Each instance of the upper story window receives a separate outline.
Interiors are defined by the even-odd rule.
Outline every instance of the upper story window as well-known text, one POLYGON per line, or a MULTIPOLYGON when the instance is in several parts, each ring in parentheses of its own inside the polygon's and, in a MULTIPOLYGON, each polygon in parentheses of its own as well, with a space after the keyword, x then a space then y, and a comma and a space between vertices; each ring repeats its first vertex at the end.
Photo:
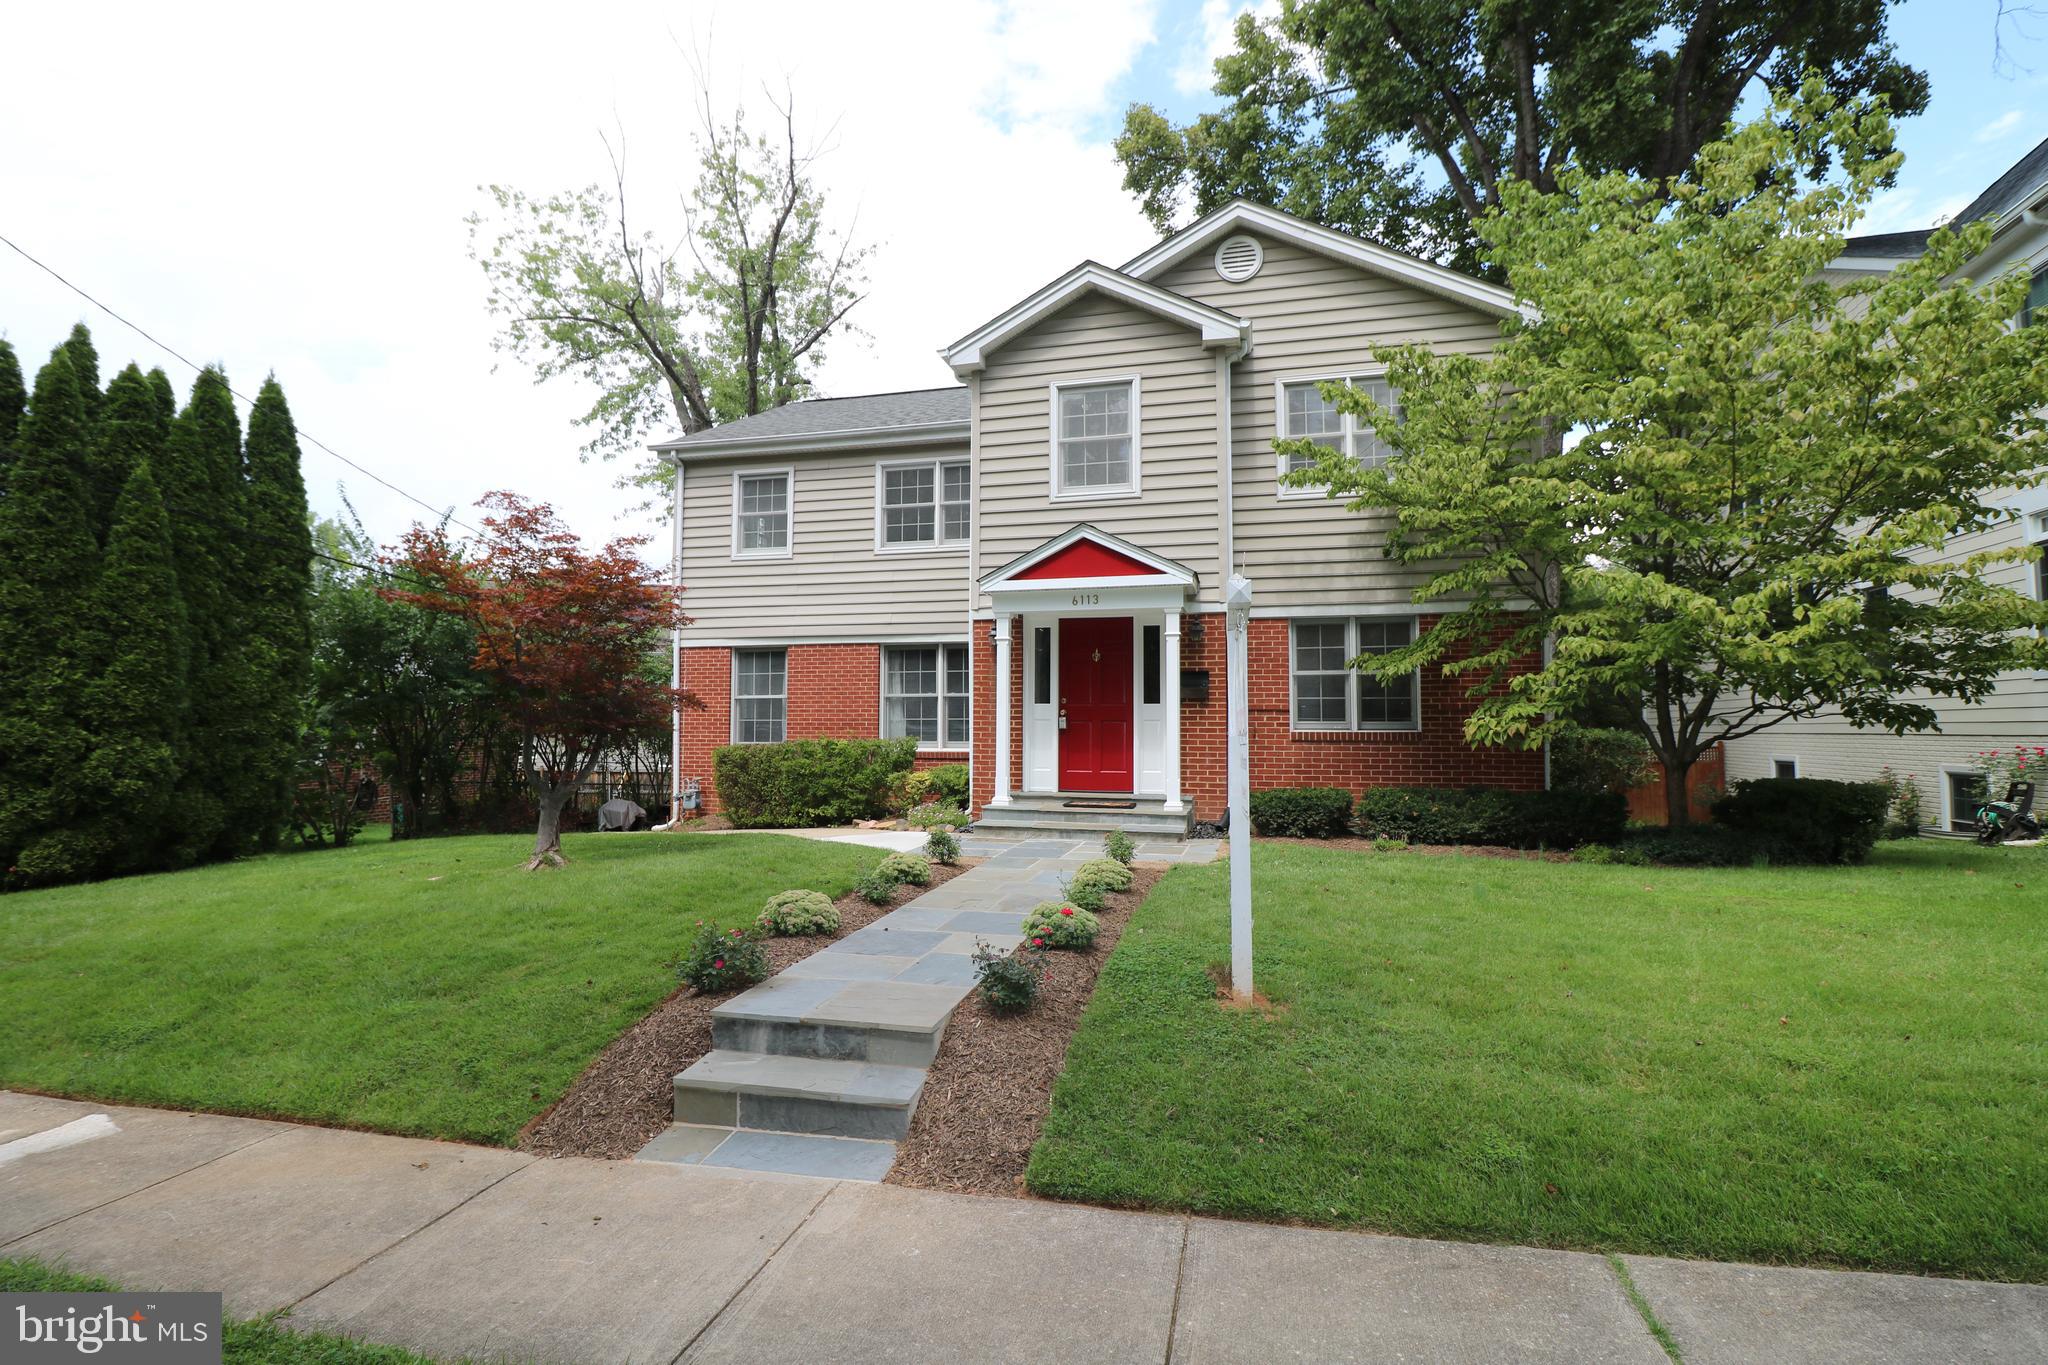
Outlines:
POLYGON ((786 557, 791 554, 792 536, 791 494, 793 481, 792 470, 782 469, 769 471, 736 471, 734 475, 733 556, 738 557, 786 557))
POLYGON ((1134 378, 1052 386, 1053 439, 1052 460, 1053 496, 1075 498, 1135 494, 1139 488, 1138 430, 1139 382, 1134 378))
POLYGON ((2041 555, 2034 563, 2034 589, 2037 600, 2048 603, 2048 511, 2032 513, 2030 520, 2033 546, 2041 555))
MULTIPOLYGON (((1398 396, 1383 376, 1362 375, 1280 382, 1278 398, 1279 436, 1284 439, 1306 439, 1334 451, 1347 453, 1367 468, 1384 465, 1394 449, 1370 423, 1342 411, 1321 391, 1324 384, 1339 382, 1362 389, 1381 404, 1399 414, 1398 396)), ((1289 455, 1280 457, 1279 472, 1284 475, 1312 465, 1308 457, 1289 455)), ((1320 495, 1318 490, 1282 487, 1282 496, 1320 495)))
POLYGON ((2048 325, 2048 265, 2035 270, 2031 277, 2029 289, 2020 317, 2021 327, 2038 324, 2048 325))
POLYGON ((1419 730, 1419 670, 1385 682, 1349 667, 1349 660, 1365 654, 1386 653, 1413 643, 1415 623, 1411 618, 1364 618, 1298 621, 1293 626, 1290 654, 1290 681, 1293 729, 1302 730, 1419 730))
POLYGON ((967 460, 885 464, 879 467, 878 522, 878 549, 928 548, 965 545, 970 537, 971 475, 967 460))
POLYGON ((786 737, 787 683, 787 651, 782 649, 736 650, 733 654, 733 687, 732 738, 735 743, 781 743, 786 737))

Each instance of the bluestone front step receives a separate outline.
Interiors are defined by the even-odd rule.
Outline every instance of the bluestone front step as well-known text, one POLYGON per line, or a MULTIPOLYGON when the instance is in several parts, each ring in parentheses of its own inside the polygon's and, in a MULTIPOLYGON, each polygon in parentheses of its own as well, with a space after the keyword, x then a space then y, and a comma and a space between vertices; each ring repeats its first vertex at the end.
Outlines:
POLYGON ((677 1122, 864 1139, 899 1139, 905 1135, 926 1074, 921 1068, 860 1061, 844 1061, 715 1049, 674 1079, 674 1115, 677 1122))
MULTIPOLYGON (((893 981, 847 981, 782 974, 718 1006, 713 1010, 713 1043, 717 1049, 836 1061, 870 1062, 902 1067, 924 1067, 935 1057, 944 1026, 967 989, 893 981)), ((933 932, 922 937, 937 941, 951 936, 933 932)))

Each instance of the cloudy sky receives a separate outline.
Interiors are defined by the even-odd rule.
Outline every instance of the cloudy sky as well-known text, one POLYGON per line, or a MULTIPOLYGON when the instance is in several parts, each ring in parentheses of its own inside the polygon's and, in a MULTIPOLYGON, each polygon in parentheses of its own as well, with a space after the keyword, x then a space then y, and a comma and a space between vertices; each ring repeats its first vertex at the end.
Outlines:
MULTIPOLYGON (((795 89, 800 123, 831 146, 819 169, 834 215, 875 246, 870 295, 855 314, 869 338, 833 348, 821 389, 841 394, 949 383, 935 349, 1084 258, 1119 262, 1151 241, 1108 148, 1127 103, 1142 98, 1185 117, 1207 106, 1207 67, 1247 0, 978 0, 639 4, 586 2, 578 5, 40 5, 12 13, 0 59, 0 232, 193 360, 222 363, 246 392, 275 370, 305 431, 438 508, 505 486, 553 501, 589 539, 642 528, 610 467, 578 463, 585 394, 563 380, 544 388, 489 348, 493 330, 463 221, 489 181, 540 192, 586 184, 606 174, 600 130, 625 129, 631 178, 650 225, 672 234, 680 223, 679 194, 692 182, 690 76, 677 44, 707 51, 715 96, 761 107, 763 86, 795 89)), ((1952 212, 2048 131, 2048 41, 2021 45, 2019 71, 1993 72, 1991 0, 1909 0, 1895 22, 1904 49, 1934 77, 1933 113, 1906 126, 1904 183, 1874 207, 1870 230, 1920 226, 1952 212)), ((130 358, 166 367, 183 390, 191 370, 0 247, 0 329, 32 368, 79 318, 92 326, 108 374, 130 358)), ((316 508, 336 508, 343 484, 376 535, 391 540, 420 509, 309 445, 305 467, 316 508)))

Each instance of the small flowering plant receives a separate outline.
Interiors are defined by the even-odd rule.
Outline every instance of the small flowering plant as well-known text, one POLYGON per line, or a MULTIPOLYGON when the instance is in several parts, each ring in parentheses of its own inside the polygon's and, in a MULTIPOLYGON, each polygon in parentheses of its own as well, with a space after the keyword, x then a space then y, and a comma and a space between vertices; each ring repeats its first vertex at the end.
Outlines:
POLYGON ((2038 789, 2048 776, 2048 746, 2022 743, 2006 748, 1981 751, 1972 756, 1985 775, 1988 800, 2002 801, 2013 782, 2033 782, 2038 789))
POLYGON ((1037 1000, 1041 984, 1049 973, 1044 957, 1045 944, 1043 938, 1032 938, 1012 953, 1005 953, 977 939, 973 959, 978 991, 991 1012, 1001 1015, 1017 1014, 1028 1010, 1037 1000))
POLYGON ((1027 940, 1042 940, 1041 946, 1058 949, 1087 949, 1093 944, 1099 932, 1099 922, 1095 914, 1070 902, 1044 902, 1035 907, 1023 921, 1022 931, 1027 940))
POLYGON ((769 968, 759 929, 754 927, 722 930, 715 925, 698 920, 695 937, 679 962, 679 976, 701 994, 719 994, 743 988, 766 978, 769 968))

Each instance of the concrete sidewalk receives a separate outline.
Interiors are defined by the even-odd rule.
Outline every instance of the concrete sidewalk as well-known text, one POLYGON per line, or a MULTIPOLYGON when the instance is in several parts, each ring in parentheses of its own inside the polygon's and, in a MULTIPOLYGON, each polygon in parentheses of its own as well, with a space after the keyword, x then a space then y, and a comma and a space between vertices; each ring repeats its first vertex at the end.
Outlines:
MULTIPOLYGON (((268 1122, 58 1101, 0 1091, 0 1257, 36 1255, 143 1290, 220 1289, 237 1316, 288 1308, 288 1325, 333 1330, 438 1356, 560 1361, 1173 1361, 1353 1360, 1663 1362, 1667 1359, 1607 1258, 1579 1253, 1466 1245, 965 1196, 647 1162, 539 1161, 520 1153, 268 1122)), ((1690 1362, 2037 1361, 2048 1357, 2048 1287, 1626 1258, 1629 1274, 1690 1362)))

